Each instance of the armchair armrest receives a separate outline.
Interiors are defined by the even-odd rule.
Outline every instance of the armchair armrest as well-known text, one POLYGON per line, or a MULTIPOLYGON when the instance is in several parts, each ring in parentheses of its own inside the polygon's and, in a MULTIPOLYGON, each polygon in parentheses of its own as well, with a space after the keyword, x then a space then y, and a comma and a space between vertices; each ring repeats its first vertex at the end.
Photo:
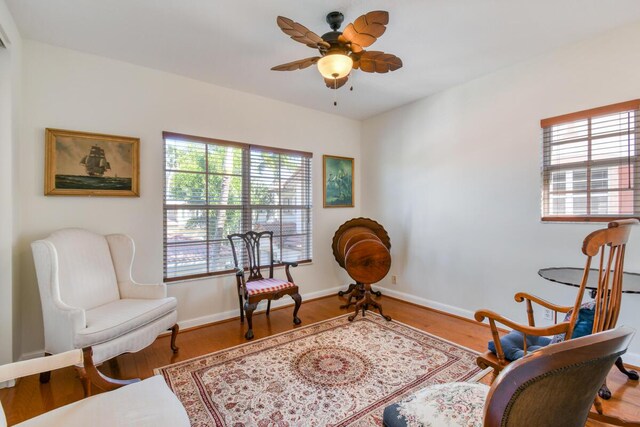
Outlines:
MULTIPOLYGON (((496 322, 502 324, 522 333, 523 335, 540 336, 554 335, 568 332, 570 326, 569 322, 563 322, 544 327, 539 327, 523 325, 498 314, 490 310, 477 310, 473 317, 479 322, 483 322, 486 317, 489 320, 492 336, 496 350, 496 355, 500 364, 505 365, 506 361, 500 340, 500 336, 497 327, 496 322)), ((525 350, 526 353, 526 345, 525 350)))
POLYGON ((235 275, 237 284, 238 292, 239 295, 244 295, 245 293, 245 278, 244 269, 242 268, 235 268, 235 275))
POLYGON ((0 382, 3 382, 31 375, 54 370, 70 366, 83 364, 83 352, 79 349, 72 350, 46 357, 41 357, 33 359, 11 363, 0 366, 0 382))
POLYGON ((274 260, 275 263, 278 263, 283 265, 287 267, 288 266, 293 267, 297 267, 298 265, 298 263, 296 262, 292 262, 284 261, 274 260))
POLYGON ((132 277, 132 267, 135 254, 135 245, 132 238, 123 234, 112 234, 106 236, 115 271, 121 298, 148 299, 154 299, 165 298, 167 295, 167 289, 165 283, 155 284, 141 284, 136 282, 132 277))
POLYGON ((295 283, 290 273, 290 267, 297 267, 299 263, 295 262, 279 261, 274 261, 280 263, 284 265, 285 267, 285 271, 287 278, 287 280, 291 283, 295 283))
POLYGON ((54 354, 62 353, 66 351, 74 349, 74 338, 77 331, 86 328, 86 317, 84 309, 70 306, 61 300, 58 278, 57 252, 51 242, 42 240, 31 243, 35 264, 42 305, 45 333, 45 351, 54 354))

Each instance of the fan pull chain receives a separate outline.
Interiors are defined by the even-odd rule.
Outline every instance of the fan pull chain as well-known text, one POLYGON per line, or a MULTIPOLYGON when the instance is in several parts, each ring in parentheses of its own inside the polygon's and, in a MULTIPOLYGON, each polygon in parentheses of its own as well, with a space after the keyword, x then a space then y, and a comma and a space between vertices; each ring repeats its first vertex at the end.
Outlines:
POLYGON ((337 76, 336 78, 334 74, 334 100, 333 105, 337 107, 337 76))

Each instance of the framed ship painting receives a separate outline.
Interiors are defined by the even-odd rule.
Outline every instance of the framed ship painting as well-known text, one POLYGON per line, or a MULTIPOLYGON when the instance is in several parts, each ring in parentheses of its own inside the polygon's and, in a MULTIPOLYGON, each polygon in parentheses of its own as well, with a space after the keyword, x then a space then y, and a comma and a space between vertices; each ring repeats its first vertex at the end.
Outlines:
POLYGON ((45 195, 102 196, 139 196, 139 139, 136 138, 54 129, 46 129, 45 166, 45 195))
POLYGON ((354 207, 354 159, 345 157, 323 155, 323 205, 325 208, 332 207, 354 207))

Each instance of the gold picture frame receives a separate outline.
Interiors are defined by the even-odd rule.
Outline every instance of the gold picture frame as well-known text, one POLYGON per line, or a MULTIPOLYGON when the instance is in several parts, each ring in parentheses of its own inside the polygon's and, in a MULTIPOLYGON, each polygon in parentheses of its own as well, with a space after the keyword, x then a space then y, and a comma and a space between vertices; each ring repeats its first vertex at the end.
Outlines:
POLYGON ((346 207, 354 207, 354 200, 355 196, 354 189, 354 158, 328 155, 323 155, 323 208, 346 207))
POLYGON ((45 195, 128 197, 139 197, 139 138, 47 128, 45 132, 45 195))

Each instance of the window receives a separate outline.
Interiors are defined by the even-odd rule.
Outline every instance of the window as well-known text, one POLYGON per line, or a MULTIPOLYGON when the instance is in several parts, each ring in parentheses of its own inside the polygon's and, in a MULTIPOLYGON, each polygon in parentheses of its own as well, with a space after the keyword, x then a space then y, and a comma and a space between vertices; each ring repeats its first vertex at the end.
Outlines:
POLYGON ((637 141, 640 130, 640 100, 626 102, 542 120, 541 125, 543 131, 542 204, 542 221, 607 221, 615 218, 636 216, 640 215, 640 177, 637 141))
POLYGON ((233 255, 226 235, 251 231, 274 231, 274 256, 278 260, 305 262, 312 259, 311 153, 292 151, 164 132, 165 152, 164 223, 164 281, 171 281, 233 272, 233 255))

